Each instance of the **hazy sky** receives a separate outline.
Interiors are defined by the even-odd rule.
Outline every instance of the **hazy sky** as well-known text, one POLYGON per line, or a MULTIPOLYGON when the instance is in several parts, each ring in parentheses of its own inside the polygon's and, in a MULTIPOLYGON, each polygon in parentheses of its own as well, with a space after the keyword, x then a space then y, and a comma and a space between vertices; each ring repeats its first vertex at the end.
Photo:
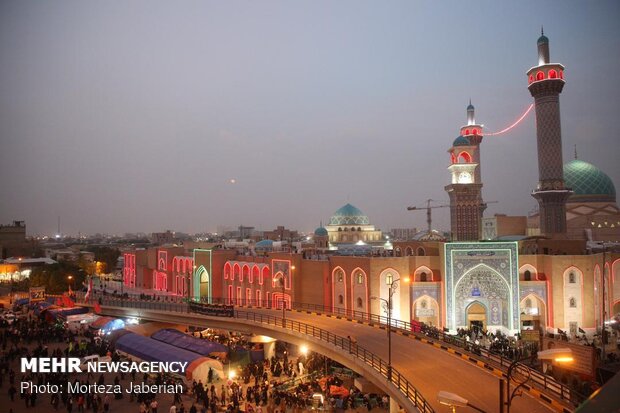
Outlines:
MULTIPOLYGON (((537 63, 536 43, 542 23, 550 40, 551 60, 566 65, 566 85, 560 99, 565 162, 573 158, 573 145, 577 143, 579 158, 598 165, 620 187, 618 115, 620 111, 620 2, 576 1, 217 1, 4 1, 0 5, 0 224, 25 219, 29 234, 54 232, 60 214, 63 233, 117 233, 171 229, 190 233, 243 224, 267 230, 279 225, 311 231, 347 201, 357 206, 380 228, 425 226, 424 212, 406 212, 406 206, 422 204, 425 199, 448 200, 443 187, 449 183, 447 150, 466 120, 466 107, 471 96, 478 120, 491 132, 512 124, 531 102, 525 72, 537 63)), ((537 205, 530 193, 537 183, 536 141, 533 112, 519 127, 505 135, 485 138, 482 148, 483 199, 500 202, 488 206, 486 217, 498 212, 524 215, 537 205)), ((449 228, 448 208, 435 210, 436 227, 449 228)))

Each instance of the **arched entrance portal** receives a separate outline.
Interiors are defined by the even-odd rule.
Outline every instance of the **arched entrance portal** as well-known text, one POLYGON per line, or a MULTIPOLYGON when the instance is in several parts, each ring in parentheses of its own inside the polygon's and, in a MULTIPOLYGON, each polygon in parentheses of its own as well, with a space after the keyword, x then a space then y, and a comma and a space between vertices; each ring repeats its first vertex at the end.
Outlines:
POLYGON ((439 305, 435 299, 427 295, 423 295, 413 302, 412 307, 412 311, 413 319, 435 327, 439 327, 439 305))
POLYGON ((546 324, 546 307, 544 301, 534 294, 529 294, 520 302, 520 310, 521 330, 525 330, 544 331, 546 324))
POLYGON ((476 330, 486 330, 487 322, 487 310, 485 306, 477 301, 475 301, 466 308, 466 315, 467 325, 469 329, 476 330))

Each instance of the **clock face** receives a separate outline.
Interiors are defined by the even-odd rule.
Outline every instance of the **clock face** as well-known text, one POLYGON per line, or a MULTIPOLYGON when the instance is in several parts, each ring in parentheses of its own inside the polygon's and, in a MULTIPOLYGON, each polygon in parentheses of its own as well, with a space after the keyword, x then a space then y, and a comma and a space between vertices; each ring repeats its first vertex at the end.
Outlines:
POLYGON ((472 183, 472 178, 470 173, 466 172, 461 172, 458 176, 458 183, 463 184, 472 183))

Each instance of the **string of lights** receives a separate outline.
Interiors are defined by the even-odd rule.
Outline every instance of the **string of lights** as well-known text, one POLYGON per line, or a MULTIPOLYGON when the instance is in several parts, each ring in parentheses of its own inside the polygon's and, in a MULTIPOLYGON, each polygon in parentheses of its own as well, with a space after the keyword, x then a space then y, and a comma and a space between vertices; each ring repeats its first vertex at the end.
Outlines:
POLYGON ((524 114, 520 116, 518 120, 509 126, 497 132, 490 133, 486 133, 483 135, 488 136, 494 136, 502 134, 509 131, 510 130, 515 127, 522 121, 523 121, 530 112, 534 106, 533 102, 527 109, 524 114))

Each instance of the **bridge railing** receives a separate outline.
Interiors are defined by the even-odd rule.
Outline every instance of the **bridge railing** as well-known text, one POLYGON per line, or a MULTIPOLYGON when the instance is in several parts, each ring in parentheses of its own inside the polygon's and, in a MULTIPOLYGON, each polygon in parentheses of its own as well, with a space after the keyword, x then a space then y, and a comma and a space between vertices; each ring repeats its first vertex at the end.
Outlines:
MULTIPOLYGON (((395 329, 407 332, 412 335, 434 339, 449 345, 461 348, 489 361, 505 373, 514 360, 493 352, 483 347, 475 345, 460 337, 448 334, 436 329, 421 331, 422 325, 396 319, 390 319, 386 316, 341 308, 333 308, 318 304, 292 302, 288 308, 297 310, 317 312, 355 320, 365 321, 371 323, 376 323, 387 328, 388 322, 395 329)), ((524 364, 519 362, 519 370, 525 372, 537 386, 561 399, 577 404, 581 403, 585 397, 566 386, 558 382, 552 377, 548 376, 524 364)), ((281 309, 281 302, 274 304, 264 301, 235 299, 230 302, 239 306, 257 307, 273 309, 281 309)), ((230 301, 224 299, 216 301, 220 303, 227 303, 230 301)))
MULTIPOLYGON (((419 392, 398 370, 389 367, 388 363, 375 354, 364 348, 349 338, 345 338, 313 325, 272 315, 240 310, 234 310, 234 317, 236 318, 284 328, 310 336, 333 345, 348 352, 364 362, 387 379, 416 406, 421 413, 434 413, 433 409, 419 392)), ((126 308, 186 313, 191 312, 206 314, 198 308, 203 305, 208 310, 212 305, 193 303, 180 303, 161 301, 149 301, 130 299, 111 296, 97 296, 94 300, 102 305, 126 308)), ((208 315, 229 317, 231 315, 227 312, 222 314, 208 314, 208 315)), ((83 295, 77 297, 77 300, 83 302, 83 295)))
MULTIPOLYGON (((488 360, 505 373, 514 360, 492 352, 480 346, 475 346, 471 343, 459 337, 448 334, 436 329, 420 332, 420 326, 403 320, 391 319, 390 322, 393 329, 398 329, 412 335, 434 339, 452 346, 458 347, 488 360)), ((186 298, 168 298, 160 300, 148 300, 132 297, 122 299, 112 295, 100 296, 111 305, 128 308, 161 309, 165 311, 189 311, 186 298), (155 303, 157 307, 150 306, 155 303)), ((551 393, 562 400, 566 400, 578 406, 586 397, 558 382, 552 377, 546 375, 520 362, 519 370, 529 373, 532 382, 545 391, 551 393)), ((316 304, 293 302, 286 308, 324 313, 346 318, 374 323, 387 327, 388 323, 388 317, 376 314, 330 307, 316 304)), ((281 309, 282 302, 273 303, 266 300, 226 299, 212 300, 208 301, 213 306, 222 305, 233 305, 245 307, 253 307, 269 309, 281 309)), ((204 305, 208 300, 200 300, 204 305)))
POLYGON ((350 354, 363 361, 377 371, 386 378, 418 408, 420 412, 432 412, 434 411, 417 389, 398 371, 390 367, 387 362, 375 354, 358 345, 355 341, 332 333, 328 331, 310 324, 266 314, 237 310, 235 313, 236 318, 249 320, 254 322, 265 323, 271 325, 278 326, 310 336, 326 342, 346 351, 350 354))

